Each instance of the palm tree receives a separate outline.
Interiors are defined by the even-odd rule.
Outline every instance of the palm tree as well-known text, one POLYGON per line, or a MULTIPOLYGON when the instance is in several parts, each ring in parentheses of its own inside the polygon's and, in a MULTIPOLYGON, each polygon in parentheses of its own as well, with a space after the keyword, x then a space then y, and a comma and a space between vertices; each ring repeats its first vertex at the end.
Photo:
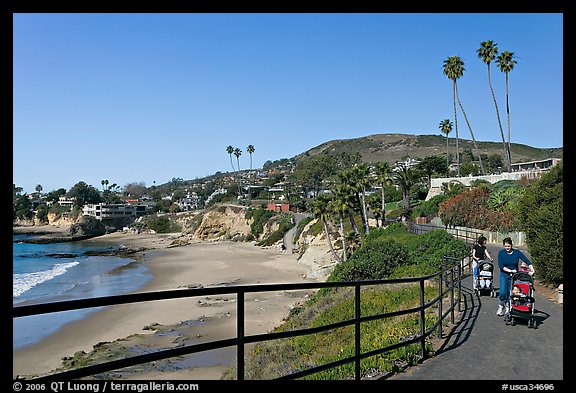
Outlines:
POLYGON ((228 146, 227 146, 226 150, 229 155, 231 164, 233 171, 234 172, 235 172, 235 168, 234 168, 232 159, 232 155, 234 152, 234 148, 230 145, 228 146))
POLYGON ((347 187, 343 184, 336 184, 332 190, 332 197, 330 202, 332 210, 338 214, 340 227, 340 233, 342 245, 343 253, 343 261, 347 260, 346 246, 346 242, 344 228, 344 216, 348 211, 351 207, 349 203, 349 193, 347 187))
POLYGON ((353 181, 355 185, 355 191, 357 192, 361 202, 362 212, 362 219, 364 226, 364 231, 366 235, 369 234, 369 229, 367 211, 365 197, 366 190, 371 187, 370 170, 366 164, 362 163, 353 167, 351 172, 353 181))
MULTIPOLYGON (((465 70, 463 61, 460 57, 456 56, 452 56, 445 61, 445 68, 444 72, 449 78, 453 80, 454 84, 454 93, 462 112, 469 129, 475 148, 476 152, 478 156, 479 162, 481 168, 482 174, 485 174, 481 157, 479 152, 477 146, 474 135, 466 114, 459 98, 458 93, 456 80, 462 76, 465 70), (448 69, 447 71, 446 66, 448 69)), ((458 177, 460 174, 458 170, 458 177)))
POLYGON ((392 171, 388 162, 377 162, 374 167, 374 172, 376 177, 375 181, 381 188, 381 220, 382 226, 384 226, 385 220, 385 207, 386 203, 385 196, 385 186, 389 184, 391 179, 392 171))
POLYGON ((350 252, 350 256, 352 256, 355 251, 359 248, 361 241, 361 240, 358 234, 352 230, 351 230, 347 232, 345 236, 346 240, 347 245, 348 244, 350 252))
POLYGON ((101 181, 101 183, 103 187, 103 191, 106 191, 105 186, 107 186, 109 184, 109 180, 105 179, 101 181))
MULTIPOLYGON (((240 171, 239 160, 240 155, 241 157, 242 151, 242 150, 238 148, 235 148, 234 150, 234 154, 237 160, 237 164, 238 172, 240 171)), ((240 182, 237 175, 238 188, 239 196, 241 195, 241 189, 240 182)))
POLYGON ((341 184, 342 184, 348 195, 348 203, 350 207, 348 211, 348 214, 351 226, 356 234, 361 237, 360 232, 356 223, 354 215, 354 211, 355 207, 360 205, 358 196, 355 190, 355 183, 352 177, 351 169, 346 170, 338 174, 338 178, 341 184))
POLYGON ((447 162, 447 169, 449 166, 449 157, 448 136, 449 134, 452 130, 453 126, 452 122, 448 119, 445 119, 439 123, 439 127, 442 133, 446 135, 447 152, 446 156, 447 162))
POLYGON ((410 208, 410 191, 411 187, 419 181, 419 176, 417 172, 411 168, 404 165, 401 165, 398 170, 396 170, 393 176, 395 182, 402 188, 403 198, 403 207, 404 213, 409 212, 410 208))
MULTIPOLYGON (((247 151, 250 155, 250 172, 252 172, 252 155, 255 151, 255 150, 254 146, 250 144, 247 148, 247 151)), ((254 178, 255 180, 255 177, 254 178)))
POLYGON ((456 102, 456 79, 461 76, 462 72, 458 72, 457 65, 457 61, 458 57, 452 56, 444 61, 443 70, 444 74, 451 80, 453 81, 453 102, 455 123, 456 141, 456 156, 457 176, 460 177, 459 145, 459 137, 457 117, 456 102))
POLYGON ((496 60, 496 63, 501 71, 505 73, 506 77, 506 105, 508 125, 508 139, 507 143, 508 155, 510 166, 509 170, 511 170, 511 166, 512 160, 511 156, 510 135, 510 123, 509 98, 509 74, 513 69, 517 62, 514 58, 514 52, 509 52, 507 49, 500 54, 496 60))
POLYGON ((248 145, 247 150, 247 151, 250 155, 250 170, 252 170, 252 153, 254 153, 255 149, 253 145, 248 145))
POLYGON ((498 53, 497 44, 490 40, 481 42, 481 46, 477 51, 478 56, 483 62, 487 64, 488 76, 488 81, 496 111, 499 128, 500 129, 503 146, 504 154, 504 158, 507 164, 508 170, 510 173, 511 169, 511 163, 510 158, 506 144, 505 137, 503 131, 498 107, 491 81, 490 63, 492 62, 498 53))
POLYGON ((313 214, 316 219, 320 219, 323 225, 324 230, 327 242, 330 248, 332 253, 337 261, 341 263, 341 258, 337 254, 335 250, 331 240, 327 222, 330 217, 330 198, 325 194, 321 194, 317 196, 310 202, 311 206, 310 206, 313 214))

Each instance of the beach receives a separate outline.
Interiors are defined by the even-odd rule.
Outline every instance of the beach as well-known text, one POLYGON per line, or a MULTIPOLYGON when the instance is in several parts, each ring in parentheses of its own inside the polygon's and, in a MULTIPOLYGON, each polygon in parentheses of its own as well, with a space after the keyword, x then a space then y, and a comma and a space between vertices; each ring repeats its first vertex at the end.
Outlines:
MULTIPOLYGON (((179 340, 206 342, 236 337, 236 306, 235 295, 179 299, 111 306, 93 313, 84 319, 72 322, 39 343, 13 352, 13 376, 41 375, 61 367, 61 358, 73 356, 78 351, 90 352, 96 344, 127 340, 144 345, 174 345, 174 337, 156 335, 148 327, 152 325, 181 327, 179 340), (188 321, 185 330, 182 321, 188 321)), ((145 249, 138 257, 143 259, 153 276, 152 280, 136 292, 147 292, 199 287, 254 284, 312 282, 325 279, 320 274, 310 274, 312 265, 303 259, 298 260, 297 254, 284 254, 274 247, 266 248, 243 242, 218 242, 182 241, 180 234, 134 234, 117 232, 84 241, 94 241, 145 249)), ((268 332, 281 323, 295 305, 310 296, 313 291, 296 291, 288 293, 250 293, 245 295, 245 335, 268 332)), ((230 358, 235 352, 235 347, 229 350, 213 351, 214 355, 204 355, 204 360, 191 361, 190 367, 159 370, 149 369, 120 375, 124 379, 163 379, 218 380, 231 365, 230 358)))

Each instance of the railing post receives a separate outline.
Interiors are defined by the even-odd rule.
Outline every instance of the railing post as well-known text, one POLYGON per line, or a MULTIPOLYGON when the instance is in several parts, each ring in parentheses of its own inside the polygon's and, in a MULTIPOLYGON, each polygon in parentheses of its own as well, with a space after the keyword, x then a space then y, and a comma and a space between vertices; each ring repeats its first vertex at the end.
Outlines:
POLYGON ((426 328, 425 325, 425 312, 424 308, 425 302, 425 292, 424 280, 419 280, 420 292, 420 308, 421 306, 420 315, 420 320, 421 354, 421 358, 424 359, 425 355, 425 338, 424 336, 426 328))
POLYGON ((237 348, 237 380, 244 380, 244 370, 245 366, 244 351, 244 337, 245 333, 244 328, 244 315, 245 311, 244 306, 244 297, 245 293, 243 290, 239 289, 237 293, 237 337, 238 341, 237 348))
POLYGON ((442 338, 442 323, 443 311, 442 313, 443 293, 444 267, 442 267, 440 271, 439 280, 439 296, 438 315, 438 319, 440 322, 438 326, 438 330, 437 332, 438 338, 442 338))
POLYGON ((360 283, 355 283, 355 358, 355 380, 359 381, 361 378, 361 372, 360 361, 361 347, 360 343, 361 339, 360 323, 361 311, 360 309, 361 305, 360 293, 361 295, 360 287, 360 283))
POLYGON ((459 313, 463 310, 461 310, 462 296, 462 287, 461 283, 463 274, 463 268, 461 264, 458 264, 457 278, 458 286, 457 299, 458 297, 458 311, 459 313))
POLYGON ((454 312, 454 269, 453 265, 451 265, 450 270, 450 294, 451 314, 451 323, 453 324, 455 323, 454 312))

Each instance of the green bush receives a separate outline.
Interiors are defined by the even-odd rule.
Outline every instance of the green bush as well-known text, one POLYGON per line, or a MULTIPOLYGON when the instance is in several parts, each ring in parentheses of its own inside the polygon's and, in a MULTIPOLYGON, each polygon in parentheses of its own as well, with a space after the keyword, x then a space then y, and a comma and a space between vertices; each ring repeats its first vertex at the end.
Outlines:
POLYGON ((387 278, 397 266, 407 263, 408 252, 403 245, 394 240, 382 239, 377 241, 368 243, 360 247, 349 260, 338 264, 330 276, 329 281, 375 280, 387 278))
POLYGON ((534 260, 537 275, 544 283, 558 285, 563 282, 563 164, 561 160, 559 164, 541 176, 539 180, 527 188, 519 204, 519 213, 524 231, 526 232, 528 249, 534 260))

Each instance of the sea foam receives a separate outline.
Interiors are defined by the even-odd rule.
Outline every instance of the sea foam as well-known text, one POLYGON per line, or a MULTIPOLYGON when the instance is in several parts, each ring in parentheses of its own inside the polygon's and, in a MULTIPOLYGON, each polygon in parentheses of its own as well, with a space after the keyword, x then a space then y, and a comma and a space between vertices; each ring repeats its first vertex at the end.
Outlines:
POLYGON ((63 274, 69 269, 79 264, 78 260, 68 263, 56 264, 53 268, 49 270, 30 273, 13 274, 13 297, 15 298, 39 284, 52 279, 57 276, 63 274))

